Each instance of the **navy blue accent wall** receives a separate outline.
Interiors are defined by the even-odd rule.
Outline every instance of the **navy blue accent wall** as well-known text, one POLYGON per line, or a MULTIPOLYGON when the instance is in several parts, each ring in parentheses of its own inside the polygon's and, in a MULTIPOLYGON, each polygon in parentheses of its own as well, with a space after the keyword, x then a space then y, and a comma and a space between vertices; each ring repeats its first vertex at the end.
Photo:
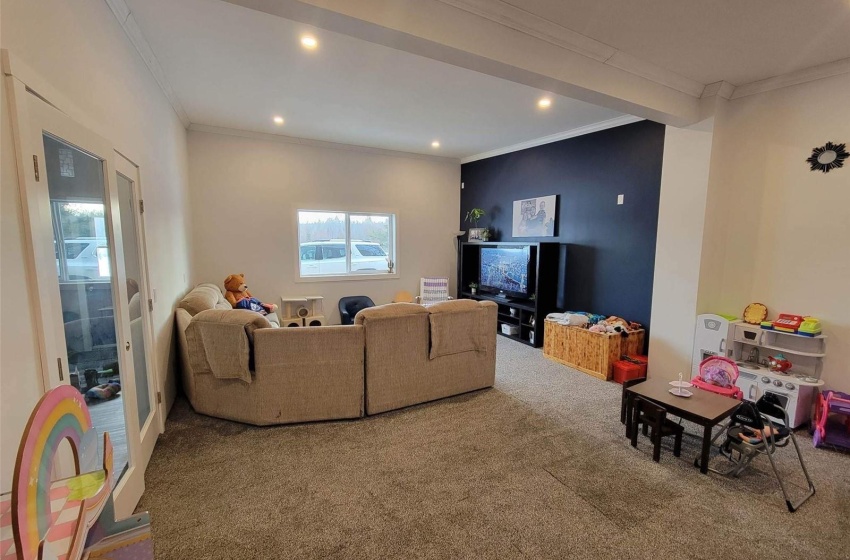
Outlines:
POLYGON ((488 213, 479 223, 479 227, 491 227, 497 241, 556 241, 566 245, 561 254, 558 308, 619 316, 649 326, 650 319, 665 126, 648 120, 635 123, 462 165, 462 179, 460 229, 465 231, 471 226, 463 221, 466 212, 473 207, 481 207, 488 213), (513 238, 511 234, 513 200, 558 194, 558 219, 554 238, 513 238), (620 193, 625 196, 623 206, 616 203, 620 193))

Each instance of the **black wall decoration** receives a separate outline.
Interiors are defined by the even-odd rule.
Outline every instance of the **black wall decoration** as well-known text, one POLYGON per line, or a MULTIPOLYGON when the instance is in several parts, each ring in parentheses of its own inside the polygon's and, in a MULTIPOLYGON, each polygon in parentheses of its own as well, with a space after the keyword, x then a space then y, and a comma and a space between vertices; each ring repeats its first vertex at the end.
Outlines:
POLYGON ((846 143, 836 144, 832 142, 828 142, 823 146, 814 148, 811 155, 806 161, 810 166, 810 171, 820 171, 826 174, 833 169, 840 168, 844 166, 844 160, 850 156, 846 150, 846 143))
POLYGON ((483 225, 495 232, 495 240, 520 242, 555 241, 566 245, 559 262, 557 307, 565 309, 620 316, 647 326, 650 322, 665 126, 650 120, 631 124, 469 163, 462 165, 462 179, 460 227, 465 210, 479 206, 488 212, 483 225), (556 237, 543 238, 512 238, 513 201, 541 195, 559 195, 556 237), (617 196, 624 194, 624 205, 617 205, 617 196))

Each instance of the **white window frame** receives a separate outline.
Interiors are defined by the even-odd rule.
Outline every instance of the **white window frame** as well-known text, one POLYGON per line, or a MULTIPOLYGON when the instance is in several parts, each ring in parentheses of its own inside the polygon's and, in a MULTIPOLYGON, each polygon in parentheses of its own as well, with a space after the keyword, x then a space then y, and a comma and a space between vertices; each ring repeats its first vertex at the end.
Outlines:
POLYGON ((295 282, 301 283, 335 281, 370 280, 395 279, 399 278, 398 245, 398 212, 394 210, 383 209, 379 210, 342 210, 320 209, 309 207, 297 207, 294 212, 295 246, 295 282), (343 214, 345 218, 346 269, 348 272, 337 274, 307 275, 301 276, 301 248, 299 212, 313 212, 343 214), (387 216, 390 220, 391 229, 388 242, 389 246, 388 256, 392 258, 394 265, 392 273, 368 271, 361 272, 351 271, 351 233, 350 216, 387 216))

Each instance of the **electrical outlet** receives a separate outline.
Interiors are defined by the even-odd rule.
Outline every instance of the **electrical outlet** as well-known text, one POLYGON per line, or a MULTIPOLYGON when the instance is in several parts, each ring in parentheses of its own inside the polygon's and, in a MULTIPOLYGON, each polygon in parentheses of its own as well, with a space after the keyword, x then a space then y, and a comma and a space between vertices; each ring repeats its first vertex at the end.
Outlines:
POLYGON ((617 204, 619 205, 623 205, 624 203, 624 194, 619 194, 617 198, 617 204))

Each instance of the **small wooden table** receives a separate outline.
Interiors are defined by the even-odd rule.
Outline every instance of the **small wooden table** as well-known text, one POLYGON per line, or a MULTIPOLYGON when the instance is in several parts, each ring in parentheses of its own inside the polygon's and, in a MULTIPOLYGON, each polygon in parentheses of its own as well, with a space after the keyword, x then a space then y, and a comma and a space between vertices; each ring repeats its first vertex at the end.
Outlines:
POLYGON ((703 427, 704 431, 701 455, 699 459, 700 472, 704 474, 708 473, 708 464, 713 427, 732 414, 740 404, 738 400, 695 388, 689 388, 694 396, 688 398, 675 396, 669 392, 673 387, 667 380, 657 379, 650 379, 644 382, 634 385, 626 389, 627 402, 626 429, 627 435, 631 433, 632 409, 634 397, 639 396, 662 406, 670 413, 695 423, 703 427))

